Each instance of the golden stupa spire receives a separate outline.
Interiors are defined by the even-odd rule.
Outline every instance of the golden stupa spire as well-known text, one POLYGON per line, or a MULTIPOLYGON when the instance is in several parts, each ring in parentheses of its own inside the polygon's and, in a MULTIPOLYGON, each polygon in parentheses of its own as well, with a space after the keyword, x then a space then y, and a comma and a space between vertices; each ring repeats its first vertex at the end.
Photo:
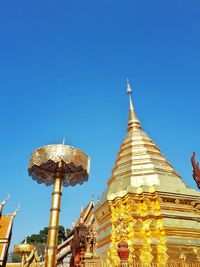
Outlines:
POLYGON ((132 97, 131 99, 132 90, 129 80, 127 79, 126 83, 126 87, 127 93, 129 97, 130 105, 129 116, 128 127, 127 131, 130 132, 135 130, 139 130, 141 129, 141 125, 139 120, 138 120, 133 106, 132 97))
POLYGON ((127 133, 120 148, 114 167, 112 171, 112 177, 108 180, 109 192, 109 197, 113 199, 116 195, 116 187, 119 193, 122 194, 128 190, 125 188, 131 187, 134 192, 134 188, 138 188, 144 185, 152 186, 159 185, 163 182, 164 190, 168 190, 168 188, 165 184, 165 177, 167 174, 170 178, 173 177, 178 178, 178 181, 180 181, 180 177, 175 171, 170 163, 166 159, 162 154, 160 150, 147 134, 142 130, 141 124, 136 115, 132 101, 131 95, 132 93, 131 85, 127 79, 126 87, 128 96, 129 96, 130 106, 127 133))

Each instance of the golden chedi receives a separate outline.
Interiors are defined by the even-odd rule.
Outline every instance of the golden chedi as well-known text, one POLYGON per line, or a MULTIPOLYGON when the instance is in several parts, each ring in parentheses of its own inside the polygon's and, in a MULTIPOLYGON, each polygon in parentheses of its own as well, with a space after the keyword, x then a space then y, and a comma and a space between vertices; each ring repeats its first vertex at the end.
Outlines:
POLYGON ((129 118, 127 132, 117 156, 111 177, 108 181, 108 185, 95 209, 95 217, 98 224, 99 236, 97 240, 97 253, 100 257, 101 261, 101 266, 119 266, 120 260, 117 252, 119 242, 123 241, 127 242, 130 252, 128 259, 130 266, 148 266, 153 263, 156 266, 180 266, 180 264, 185 264, 184 266, 200 266, 200 193, 186 186, 181 177, 163 155, 160 150, 147 134, 143 130, 141 124, 136 115, 131 97, 132 89, 127 80, 127 91, 130 102, 129 118))

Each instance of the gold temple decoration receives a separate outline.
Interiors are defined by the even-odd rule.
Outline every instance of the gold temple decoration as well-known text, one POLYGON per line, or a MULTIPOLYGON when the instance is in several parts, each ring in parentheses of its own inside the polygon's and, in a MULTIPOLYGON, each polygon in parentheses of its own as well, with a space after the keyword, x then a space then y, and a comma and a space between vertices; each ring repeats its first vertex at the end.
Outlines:
POLYGON ((41 261, 41 257, 38 256, 37 251, 35 245, 29 244, 27 244, 27 240, 25 238, 25 242, 23 244, 15 245, 14 248, 13 252, 21 255, 22 256, 21 265, 23 267, 36 267, 43 266, 43 264, 39 261, 41 261))
POLYGON ((35 248, 34 245, 30 244, 27 244, 27 243, 26 239, 25 242, 23 244, 15 245, 14 248, 13 252, 19 254, 21 254, 22 258, 21 262, 21 266, 24 267, 26 263, 26 259, 29 255, 34 249, 35 248))
POLYGON ((40 148, 34 151, 31 155, 28 171, 30 176, 40 184, 43 183, 48 186, 53 184, 52 201, 50 212, 50 216, 48 236, 46 248, 46 252, 45 267, 55 267, 56 263, 57 243, 60 211, 62 191, 62 186, 66 186, 72 185, 81 184, 88 179, 89 172, 90 166, 90 162, 89 158, 85 153, 78 149, 73 147, 62 144, 58 144, 56 145, 48 145, 40 148))
POLYGON ((135 221, 132 216, 132 210, 131 203, 126 197, 125 199, 117 198, 111 205, 111 214, 112 218, 111 220, 112 226, 111 235, 112 245, 108 252, 108 258, 111 264, 113 263, 116 267, 119 263, 119 258, 117 252, 117 247, 119 242, 122 241, 127 241, 129 245, 130 252, 133 253, 132 241, 134 237, 134 225, 135 221))
POLYGON ((90 167, 90 162, 88 157, 85 153, 78 149, 73 147, 61 144, 55 145, 48 145, 40 148, 34 151, 31 155, 28 172, 30 176, 40 184, 43 183, 48 186, 54 184, 54 178, 56 169, 59 163, 62 162, 63 168, 62 172, 63 174, 62 181, 63 179, 63 186, 76 185, 77 183, 81 184, 88 179, 88 175, 90 167))

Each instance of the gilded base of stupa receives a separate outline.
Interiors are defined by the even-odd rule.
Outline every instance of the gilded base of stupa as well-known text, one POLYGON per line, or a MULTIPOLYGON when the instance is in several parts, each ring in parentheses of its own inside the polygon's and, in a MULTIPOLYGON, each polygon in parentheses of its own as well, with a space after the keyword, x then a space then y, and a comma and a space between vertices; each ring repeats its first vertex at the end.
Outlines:
POLYGON ((196 266, 200 266, 200 243, 199 218, 198 214, 195 215, 196 209, 194 205, 194 200, 189 202, 186 198, 178 198, 171 196, 162 195, 155 192, 143 192, 139 194, 129 193, 122 197, 116 197, 114 200, 105 202, 103 206, 96 210, 96 214, 99 224, 100 236, 99 234, 97 254, 100 255, 103 266, 119 266, 120 262, 117 252, 117 245, 122 239, 128 242, 130 251, 129 262, 131 266, 137 263, 139 266, 153 264, 160 264, 164 265, 174 263, 192 263, 196 266), (178 213, 180 217, 173 216, 173 213, 178 213), (193 214, 197 217, 188 218, 193 214), (103 213, 107 215, 102 216, 103 213))

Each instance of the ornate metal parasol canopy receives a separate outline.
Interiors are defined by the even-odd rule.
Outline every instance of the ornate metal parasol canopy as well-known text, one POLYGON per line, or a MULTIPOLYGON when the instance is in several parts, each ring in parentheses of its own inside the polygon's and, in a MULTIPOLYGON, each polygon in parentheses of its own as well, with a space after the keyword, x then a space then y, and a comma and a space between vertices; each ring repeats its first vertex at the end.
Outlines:
POLYGON ((63 185, 66 187, 70 185, 82 184, 84 182, 88 180, 90 165, 90 159, 85 153, 78 149, 73 147, 61 144, 54 145, 50 145, 44 146, 32 152, 30 160, 29 165, 28 171, 30 176, 40 184, 43 183, 48 186, 54 184, 54 178, 55 172, 59 162, 63 163, 62 171, 63 173, 63 185))

